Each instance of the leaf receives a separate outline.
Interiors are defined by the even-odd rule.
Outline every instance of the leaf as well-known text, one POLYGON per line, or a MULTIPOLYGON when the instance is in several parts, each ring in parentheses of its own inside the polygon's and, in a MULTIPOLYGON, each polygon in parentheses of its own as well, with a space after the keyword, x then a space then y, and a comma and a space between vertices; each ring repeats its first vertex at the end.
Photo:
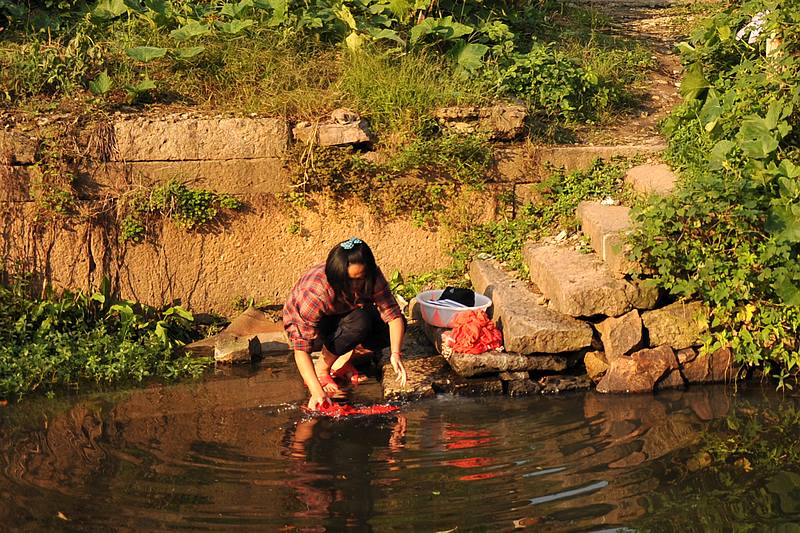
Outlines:
POLYGON ((268 9, 272 11, 272 15, 267 22, 267 26, 272 27, 278 26, 286 21, 288 8, 288 0, 255 0, 254 5, 261 9, 268 9))
POLYGON ((697 62, 687 69, 686 73, 680 87, 680 94, 687 100, 697 99, 710 85, 704 75, 702 65, 697 62))
POLYGON ((112 79, 108 76, 107 70, 103 70, 95 79, 89 83, 89 87, 93 94, 100 96, 106 94, 110 90, 113 85, 112 79))
POLYGON ((766 224, 766 228, 776 239, 796 243, 800 242, 800 204, 785 205, 775 206, 770 210, 768 219, 766 224))
POLYGON ((470 43, 457 48, 456 57, 458 65, 471 73, 481 68, 483 64, 483 58, 489 49, 488 46, 481 44, 470 43))
POLYGON ((228 3, 224 4, 220 10, 220 15, 225 15, 232 18, 238 18, 239 16, 245 9, 254 5, 252 0, 242 0, 237 3, 228 3))
POLYGON ((237 34, 243 30, 255 24, 255 21, 251 19, 246 19, 244 20, 233 20, 229 22, 225 23, 216 23, 216 25, 222 32, 230 34, 237 34))
POLYGON ((736 142, 727 139, 717 142, 710 152, 709 155, 709 167, 713 170, 718 170, 722 168, 724 163, 727 159, 727 157, 733 148, 737 146, 736 142))
POLYGON ((350 49, 354 51, 358 50, 363 45, 364 41, 364 37, 358 34, 358 33, 354 31, 349 34, 345 40, 345 42, 350 49))
POLYGON ((778 148, 779 142, 772 134, 772 129, 768 125, 768 121, 758 116, 752 116, 743 121, 737 137, 740 141, 740 145, 744 153, 749 157, 759 159, 763 159, 773 152, 778 148))
POLYGON ((120 16, 129 10, 127 6, 125 5, 124 0, 100 0, 93 10, 91 15, 95 18, 101 20, 111 20, 120 16))
POLYGON ((396 31, 389 29, 384 29, 378 30, 374 29, 370 29, 370 34, 372 38, 376 40, 385 39, 390 40, 396 42, 402 46, 405 46, 406 42, 398 35, 396 31))
POLYGON ((148 78, 142 81, 134 86, 128 86, 138 93, 142 93, 156 88, 156 85, 154 81, 148 78))
POLYGON ((175 49, 172 53, 173 57, 180 60, 184 60, 192 58, 200 54, 205 50, 205 46, 198 46, 194 47, 190 47, 180 48, 175 49))
POLYGON ((143 46, 131 48, 126 50, 126 54, 133 59, 143 62, 148 62, 165 56, 167 52, 166 48, 143 46))
POLYGON ((789 305, 796 306, 800 306, 800 290, 785 274, 777 280, 773 286, 776 292, 783 302, 789 305))
POLYGON ((195 37, 211 33, 211 29, 209 25, 199 23, 198 21, 192 21, 178 29, 177 29, 170 32, 170 36, 177 41, 183 41, 195 37))
POLYGON ((411 28, 409 39, 410 44, 413 45, 421 39, 427 35, 433 32, 435 28, 435 24, 434 19, 430 18, 426 18, 420 23, 411 28))
POLYGON ((336 17, 345 23, 351 30, 355 31, 357 28, 356 21, 348 7, 346 5, 342 4, 340 8, 334 10, 336 17))

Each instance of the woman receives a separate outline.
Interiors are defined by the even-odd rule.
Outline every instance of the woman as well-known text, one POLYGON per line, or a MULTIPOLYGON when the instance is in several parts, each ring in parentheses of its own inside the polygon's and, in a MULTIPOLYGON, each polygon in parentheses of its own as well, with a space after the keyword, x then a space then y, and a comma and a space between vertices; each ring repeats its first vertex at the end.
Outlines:
POLYGON ((325 406, 329 400, 327 395, 340 391, 330 373, 335 362, 341 373, 354 372, 348 361, 358 346, 367 350, 378 351, 387 346, 391 347, 390 361, 400 383, 404 386, 408 377, 401 360, 403 339, 405 331, 405 320, 385 278, 377 266, 372 252, 365 242, 353 237, 334 246, 324 264, 317 265, 304 274, 292 290, 284 307, 283 322, 300 373, 310 392, 308 407, 314 409, 325 406), (309 354, 319 349, 322 353, 316 369, 309 354))

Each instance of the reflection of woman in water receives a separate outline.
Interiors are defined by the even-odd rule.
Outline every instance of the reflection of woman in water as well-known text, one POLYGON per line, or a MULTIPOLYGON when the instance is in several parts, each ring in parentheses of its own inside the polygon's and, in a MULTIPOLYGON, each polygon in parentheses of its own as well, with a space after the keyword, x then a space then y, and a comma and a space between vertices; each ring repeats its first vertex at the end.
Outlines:
POLYGON ((325 263, 316 266, 303 275, 292 290, 284 306, 283 323, 295 355, 295 360, 304 381, 310 392, 308 407, 313 410, 328 403, 328 395, 340 390, 333 377, 339 374, 352 378, 358 375, 348 360, 359 347, 369 351, 378 351, 390 345, 391 349, 390 361, 402 386, 406 381, 406 371, 401 360, 405 321, 385 278, 377 266, 372 252, 366 243, 354 237, 335 245, 329 253, 325 263), (310 356, 311 352, 321 350, 322 354, 315 368, 310 356))
MULTIPOLYGON (((336 531, 354 527, 366 531, 372 530, 368 523, 373 513, 373 503, 379 495, 374 491, 379 490, 373 483, 374 475, 373 467, 380 468, 380 464, 386 464, 389 470, 393 469, 393 454, 403 448, 407 422, 403 414, 390 417, 362 417, 346 419, 334 419, 326 417, 300 420, 289 437, 288 449, 295 468, 290 472, 287 484, 294 488, 305 509, 295 514, 298 519, 312 519, 321 530, 336 531)), ((304 523, 293 524, 303 530, 304 523)))

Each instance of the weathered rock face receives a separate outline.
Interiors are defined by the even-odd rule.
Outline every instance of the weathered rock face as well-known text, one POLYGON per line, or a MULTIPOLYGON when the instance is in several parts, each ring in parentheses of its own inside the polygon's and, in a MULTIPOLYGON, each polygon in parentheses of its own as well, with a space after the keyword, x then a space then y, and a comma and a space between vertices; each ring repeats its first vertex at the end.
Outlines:
POLYGON ((595 315, 620 316, 632 308, 630 293, 634 290, 631 284, 612 275, 606 264, 596 256, 582 253, 572 248, 560 245, 528 243, 524 246, 523 254, 530 271, 531 279, 544 295, 550 299, 553 307, 560 312, 574 317, 595 315))
POLYGON ((542 390, 542 384, 527 378, 525 379, 515 380, 507 382, 507 394, 512 397, 527 396, 540 393, 542 390))
POLYGON ((621 356, 611 361, 609 368, 606 374, 597 385, 597 391, 605 393, 626 393, 649 392, 653 391, 656 383, 670 371, 678 368, 678 362, 672 349, 668 346, 661 346, 657 348, 640 350, 629 356, 621 356))
POLYGON ((642 165, 631 168, 625 176, 624 181, 629 184, 638 192, 649 194, 668 195, 675 189, 677 178, 668 165, 662 164, 657 165, 642 165))
POLYGON ((607 360, 612 360, 617 357, 628 354, 641 347, 642 341, 642 322, 638 310, 635 309, 618 318, 611 317, 605 320, 596 326, 600 333, 607 360))
POLYGON ((593 382, 597 383, 607 371, 609 367, 608 361, 604 353, 600 351, 588 351, 584 358, 584 363, 589 377, 593 382))
POLYGON ((524 106, 514 105, 499 105, 490 107, 451 107, 438 109, 434 113, 434 117, 446 128, 459 133, 469 133, 484 132, 489 134, 494 139, 500 139, 511 140, 520 135, 524 129, 527 112, 524 106))
POLYGON ((537 353, 556 353, 576 351, 588 346, 591 342, 592 334, 591 327, 580 321, 542 306, 538 303, 541 296, 533 293, 526 283, 513 278, 492 261, 474 261, 470 267, 470 277, 476 290, 491 298, 493 302, 492 316, 502 331, 506 351, 524 354, 537 353))
POLYGON ((445 358, 455 372, 461 376, 466 377, 502 372, 537 371, 563 371, 567 366, 567 361, 565 357, 545 354, 537 355, 525 355, 500 352, 488 352, 480 354, 455 353, 445 354, 445 358))
POLYGON ((285 353, 290 351, 289 345, 282 324, 273 322, 265 313, 257 309, 250 307, 235 318, 231 322, 222 332, 236 336, 250 338, 255 336, 260 344, 259 355, 265 355, 285 353))
POLYGON ((707 330, 706 319, 708 315, 707 309, 699 302, 677 302, 660 309, 649 311, 642 314, 642 320, 649 337, 650 345, 668 345, 677 350, 689 347, 698 343, 701 335, 707 330))
POLYGON ((588 376, 575 376, 551 375, 539 378, 538 383, 541 387, 542 394, 554 394, 573 391, 584 390, 591 388, 592 382, 588 376))
POLYGON ((723 348, 710 354, 703 356, 698 355, 692 350, 688 350, 682 351, 683 359, 682 364, 683 374, 689 383, 700 383, 725 382, 733 380, 735 373, 733 357, 732 351, 728 348, 723 348))
POLYGON ((117 121, 114 125, 115 153, 117 161, 187 161, 209 159, 209 153, 219 160, 282 157, 288 148, 289 138, 288 122, 284 119, 266 118, 184 118, 176 116, 154 118, 140 117, 117 121))
POLYGON ((244 363, 248 363, 252 361, 253 357, 261 356, 260 343, 257 337, 238 336, 228 333, 222 333, 217 338, 214 349, 214 358, 217 363, 229 364, 244 363))

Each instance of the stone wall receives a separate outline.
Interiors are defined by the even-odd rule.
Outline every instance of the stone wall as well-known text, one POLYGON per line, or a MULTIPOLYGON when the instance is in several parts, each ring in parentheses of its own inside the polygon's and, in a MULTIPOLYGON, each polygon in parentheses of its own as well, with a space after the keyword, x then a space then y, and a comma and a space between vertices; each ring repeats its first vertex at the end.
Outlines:
MULTIPOLYGON (((0 274, 31 273, 38 281, 58 287, 87 289, 98 286, 103 277, 109 277, 121 296, 156 305, 177 300, 196 311, 230 312, 237 298, 253 298, 259 302, 280 303, 303 270, 323 260, 334 243, 356 234, 371 245, 384 272, 420 273, 449 265, 451 236, 446 228, 420 228, 407 220, 381 220, 372 215, 368 207, 356 201, 336 204, 325 198, 315 198, 312 207, 293 214, 279 196, 292 189, 285 161, 293 140, 288 121, 274 118, 197 117, 184 114, 154 117, 117 115, 104 127, 79 132, 77 152, 86 156, 70 169, 78 177, 72 185, 79 201, 77 217, 57 220, 44 216, 34 197, 35 183, 41 178, 41 127, 19 123, 0 131, 0 274), (189 233, 165 221, 152 238, 139 245, 119 243, 113 200, 139 187, 150 187, 174 178, 193 186, 235 195, 245 201, 247 208, 207 231, 189 233)), ((542 178, 535 166, 554 159, 581 166, 589 156, 554 149, 536 150, 519 143, 498 151, 498 176, 502 184, 480 193, 470 192, 451 200, 460 220, 477 223, 493 220, 498 214, 497 194, 514 186, 521 199, 526 186, 542 178)), ((48 120, 48 128, 70 128, 71 117, 63 115, 48 120)), ((612 155, 614 147, 601 154, 612 155)))

